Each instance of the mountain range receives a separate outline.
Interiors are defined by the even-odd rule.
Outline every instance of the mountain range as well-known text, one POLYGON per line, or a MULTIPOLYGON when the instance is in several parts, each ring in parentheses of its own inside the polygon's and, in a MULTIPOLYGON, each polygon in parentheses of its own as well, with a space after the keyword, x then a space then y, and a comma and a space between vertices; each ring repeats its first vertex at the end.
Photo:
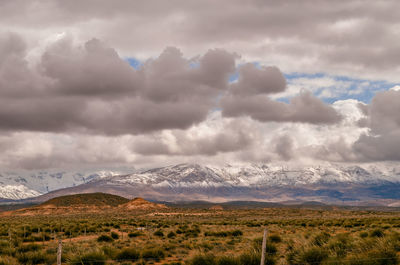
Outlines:
POLYGON ((114 171, 58 172, 43 172, 39 174, 30 174, 24 175, 0 173, 0 198, 7 199, 22 199, 26 202, 41 202, 56 197, 70 194, 100 192, 115 194, 129 198, 140 197, 161 201, 194 201, 199 200, 221 202, 237 200, 250 201, 262 201, 291 203, 313 201, 334 204, 357 205, 371 205, 400 206, 400 165, 389 163, 375 163, 373 164, 351 165, 332 164, 321 166, 308 166, 290 167, 265 164, 210 166, 195 164, 182 164, 144 170, 137 170, 131 169, 131 173, 114 171))

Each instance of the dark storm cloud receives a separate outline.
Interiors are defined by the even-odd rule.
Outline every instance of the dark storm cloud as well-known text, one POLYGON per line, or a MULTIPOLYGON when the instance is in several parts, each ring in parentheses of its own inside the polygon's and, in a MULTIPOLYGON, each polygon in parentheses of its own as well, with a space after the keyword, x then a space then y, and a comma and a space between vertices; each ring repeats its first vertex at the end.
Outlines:
POLYGON ((248 63, 243 65, 239 67, 239 77, 238 82, 231 85, 231 90, 232 94, 243 95, 254 95, 275 93, 284 91, 286 87, 286 80, 280 70, 276 67, 262 67, 259 69, 253 64, 248 63))
POLYGON ((241 96, 229 95, 222 99, 221 105, 223 109, 222 112, 225 117, 233 117, 248 116, 256 120, 263 122, 273 121, 278 122, 300 122, 318 124, 332 124, 340 121, 341 117, 334 108, 324 103, 319 99, 315 97, 309 92, 303 92, 291 99, 290 103, 285 103, 271 100, 267 95, 249 96, 241 96))
POLYGON ((286 81, 283 75, 279 69, 275 67, 264 67, 258 68, 253 64, 245 64, 239 67, 239 74, 238 81, 230 85, 229 90, 221 100, 222 112, 225 117, 233 117, 248 116, 256 120, 264 122, 272 121, 279 122, 300 122, 318 124, 328 124, 340 122, 341 117, 334 108, 324 103, 309 92, 303 92, 291 99, 289 104, 273 100, 268 96, 271 94, 285 91, 286 87, 286 81))
POLYGON ((196 60, 198 66, 192 67, 193 60, 185 59, 177 48, 168 48, 157 58, 146 61, 140 70, 135 70, 119 57, 116 51, 95 39, 88 41, 82 46, 73 45, 71 39, 61 39, 47 48, 36 68, 29 68, 24 58, 24 42, 16 35, 9 35, 1 39, 1 62, 0 75, 1 93, 6 96, 0 99, 0 128, 4 130, 25 130, 53 132, 74 131, 98 134, 134 134, 165 129, 184 129, 204 120, 215 103, 215 96, 228 85, 228 76, 235 70, 235 56, 222 50, 211 50, 196 60), (47 81, 37 80, 35 69, 39 69, 42 79, 47 81))
MULTIPOLYGON (((138 71, 119 57, 116 51, 97 39, 93 39, 82 45, 75 45, 71 39, 67 37, 59 40, 47 47, 36 66, 29 66, 25 59, 25 44, 18 35, 10 34, 1 39, 1 92, 4 96, 0 101, 0 128, 4 130, 59 132, 77 131, 82 133, 115 135, 124 134, 136 134, 169 129, 186 129, 205 120, 209 112, 216 108, 219 95, 229 93, 221 100, 224 115, 232 117, 247 115, 259 121, 290 121, 312 123, 332 123, 340 119, 334 110, 309 94, 305 93, 293 99, 289 105, 269 99, 268 94, 283 91, 286 83, 282 74, 277 67, 265 67, 257 68, 251 64, 240 66, 238 83, 229 84, 229 76, 235 72, 235 60, 238 56, 220 49, 210 50, 202 56, 190 59, 186 59, 179 49, 172 47, 166 48, 159 57, 145 61, 138 71)), ((214 144, 224 150, 230 150, 225 145, 225 139, 222 135, 214 144)), ((207 149, 206 144, 201 147, 207 149)))
POLYGON ((81 47, 74 47, 71 39, 65 38, 50 46, 43 55, 40 67, 43 71, 45 75, 51 78, 56 82, 52 91, 48 91, 56 94, 98 96, 103 94, 112 96, 125 95, 136 91, 142 86, 140 78, 134 69, 126 62, 122 60, 114 49, 105 46, 101 41, 94 39, 87 42, 81 47))
POLYGON ((389 90, 391 91, 381 92, 377 93, 369 105, 361 105, 362 111, 368 116, 359 123, 369 128, 368 134, 362 134, 358 140, 354 143, 353 148, 355 152, 363 158, 369 160, 400 160, 400 109, 400 91, 389 90))
POLYGON ((28 63, 25 59, 27 46, 23 39, 18 35, 14 33, 0 34, 0 97, 26 97, 31 96, 39 92, 40 86, 45 87, 46 85, 45 81, 34 71, 29 68, 28 63))
POLYGON ((394 161, 400 161, 400 130, 388 132, 382 135, 376 136, 372 135, 362 134, 358 140, 354 143, 353 148, 356 153, 364 160, 373 161, 387 161, 385 160, 394 161))
POLYGON ((143 76, 145 88, 141 89, 141 94, 145 97, 156 102, 187 100, 189 97, 193 100, 197 100, 199 104, 205 101, 209 101, 211 97, 227 86, 229 75, 235 71, 235 55, 229 53, 223 50, 210 50, 202 57, 198 59, 198 66, 191 66, 191 61, 184 58, 182 53, 177 48, 169 47, 155 60, 150 60, 145 63, 140 71, 143 76))

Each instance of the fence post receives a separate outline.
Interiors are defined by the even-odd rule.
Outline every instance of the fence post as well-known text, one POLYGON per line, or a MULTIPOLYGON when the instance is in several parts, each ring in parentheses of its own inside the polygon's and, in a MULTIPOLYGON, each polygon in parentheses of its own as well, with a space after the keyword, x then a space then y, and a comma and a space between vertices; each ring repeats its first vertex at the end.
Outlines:
POLYGON ((265 265, 265 261, 266 249, 267 233, 267 228, 265 228, 264 231, 263 238, 262 247, 261 260, 260 265, 265 265))
POLYGON ((58 241, 57 257, 57 265, 61 265, 62 249, 62 241, 60 238, 58 241))

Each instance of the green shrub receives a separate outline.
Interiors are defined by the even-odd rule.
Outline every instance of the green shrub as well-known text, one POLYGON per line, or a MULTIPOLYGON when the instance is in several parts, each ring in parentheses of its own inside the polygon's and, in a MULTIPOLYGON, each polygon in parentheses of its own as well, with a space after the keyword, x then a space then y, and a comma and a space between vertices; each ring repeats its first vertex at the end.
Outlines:
POLYGON ((176 236, 176 234, 172 231, 168 233, 167 236, 169 238, 175 238, 176 236))
POLYGON ((159 249, 147 249, 142 252, 142 258, 146 260, 154 260, 158 262, 159 261, 165 257, 165 254, 163 250, 159 249))
POLYGON ((328 255, 327 251, 318 247, 313 247, 309 249, 304 251, 300 256, 300 263, 307 264, 319 265, 320 264, 328 257, 328 255))
POLYGON ((313 244, 318 245, 316 246, 321 246, 328 242, 330 238, 330 234, 326 233, 327 232, 323 232, 319 234, 313 239, 313 244))
POLYGON ((384 231, 380 229, 374 229, 374 230, 370 232, 370 237, 383 237, 384 235, 384 231))
POLYGON ((86 253, 82 256, 77 256, 70 260, 69 262, 70 264, 89 265, 105 265, 107 260, 104 254, 100 252, 88 252, 90 253, 86 253))
POLYGON ((234 237, 242 236, 243 234, 244 233, 240 230, 235 230, 231 232, 231 235, 234 237))
POLYGON ((229 256, 223 256, 218 258, 217 257, 216 264, 219 265, 241 265, 240 260, 237 259, 237 258, 229 256))
POLYGON ((50 256, 43 252, 38 252, 37 251, 33 252, 19 253, 17 256, 18 261, 22 264, 50 264, 55 261, 55 256, 50 256))
POLYGON ((119 261, 123 261, 127 260, 132 261, 136 261, 140 258, 140 254, 136 249, 132 248, 126 248, 124 249, 123 249, 117 254, 116 259, 119 261))
POLYGON ((119 252, 119 250, 111 246, 107 245, 106 245, 101 248, 102 251, 105 255, 106 256, 110 259, 115 259, 116 257, 119 252))
POLYGON ((113 238, 107 235, 100 235, 97 239, 98 242, 112 242, 113 240, 113 238))
POLYGON ((154 235, 159 237, 163 237, 164 235, 164 233, 160 230, 158 230, 154 232, 154 235))
POLYGON ((260 263, 260 255, 259 255, 254 252, 250 253, 245 253, 239 256, 239 258, 240 264, 245 265, 243 264, 250 265, 259 265, 260 263))
POLYGON ((25 244, 27 245, 22 245, 18 248, 18 252, 24 253, 26 252, 33 251, 37 251, 43 248, 41 247, 43 246, 36 244, 25 244))
POLYGON ((276 234, 273 234, 268 237, 269 241, 273 242, 274 243, 278 243, 282 242, 282 240, 280 236, 276 234))
POLYGON ((143 235, 143 233, 137 232, 130 232, 129 234, 128 232, 128 237, 132 238, 137 237, 143 235))
POLYGON ((116 240, 120 238, 119 237, 118 233, 114 232, 111 232, 111 237, 116 240))
POLYGON ((351 242, 348 234, 339 234, 329 242, 328 246, 327 246, 329 250, 330 250, 338 257, 344 257, 347 253, 353 249, 353 245, 351 242))
POLYGON ((188 263, 191 265, 216 265, 215 257, 212 255, 198 255, 194 257, 193 257, 191 261, 188 263))

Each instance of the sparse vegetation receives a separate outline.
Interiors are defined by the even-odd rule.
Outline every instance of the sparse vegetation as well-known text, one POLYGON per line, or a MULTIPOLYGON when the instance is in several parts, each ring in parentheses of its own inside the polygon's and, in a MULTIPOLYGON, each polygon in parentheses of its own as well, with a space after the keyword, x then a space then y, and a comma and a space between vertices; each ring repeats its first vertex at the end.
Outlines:
POLYGON ((29 264, 55 264, 58 238, 63 238, 63 263, 68 264, 148 264, 191 265, 202 264, 231 265, 260 265, 263 228, 268 227, 266 264, 288 264, 292 265, 309 264, 318 265, 339 264, 352 265, 399 264, 400 240, 400 212, 355 211, 346 209, 309 209, 287 208, 251 209, 226 209, 222 212, 205 209, 188 209, 179 208, 162 211, 146 210, 132 212, 83 213, 60 216, 4 216, 0 218, 0 265, 29 264))

